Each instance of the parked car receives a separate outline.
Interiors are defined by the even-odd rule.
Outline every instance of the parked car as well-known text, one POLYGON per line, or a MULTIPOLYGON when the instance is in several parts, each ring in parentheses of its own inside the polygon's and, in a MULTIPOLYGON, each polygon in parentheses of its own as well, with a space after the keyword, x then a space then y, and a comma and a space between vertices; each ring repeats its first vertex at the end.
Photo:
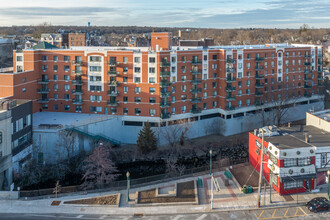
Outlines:
POLYGON ((306 203, 305 205, 308 209, 310 211, 315 213, 321 211, 326 211, 330 209, 330 202, 324 197, 319 197, 315 198, 306 203))

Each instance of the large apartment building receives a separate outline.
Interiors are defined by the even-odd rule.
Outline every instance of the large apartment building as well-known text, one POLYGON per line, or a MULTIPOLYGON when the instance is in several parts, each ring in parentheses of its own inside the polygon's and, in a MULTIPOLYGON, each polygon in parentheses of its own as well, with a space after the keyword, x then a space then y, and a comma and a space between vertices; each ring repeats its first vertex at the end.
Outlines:
MULTIPOLYGON (((33 99, 33 111, 77 112, 81 113, 110 114, 122 116, 131 121, 150 121, 160 123, 165 121, 181 119, 198 120, 217 118, 228 120, 234 119, 238 122, 232 123, 231 127, 222 132, 228 134, 238 133, 251 128, 247 125, 242 124, 242 118, 246 118, 262 109, 270 110, 274 107, 273 103, 279 100, 289 100, 284 104, 288 107, 307 105, 310 109, 310 104, 317 103, 322 105, 320 99, 322 91, 322 47, 314 45, 297 45, 279 44, 232 46, 186 47, 172 47, 171 42, 171 33, 151 33, 151 47, 72 47, 68 49, 31 49, 20 52, 14 50, 14 72, 10 74, 0 74, 0 89, 6 94, 12 93, 15 98, 33 99), (24 70, 18 73, 17 69, 24 70)), ((304 118, 306 109, 301 109, 304 118)), ((257 123, 254 127, 260 127, 257 123)))

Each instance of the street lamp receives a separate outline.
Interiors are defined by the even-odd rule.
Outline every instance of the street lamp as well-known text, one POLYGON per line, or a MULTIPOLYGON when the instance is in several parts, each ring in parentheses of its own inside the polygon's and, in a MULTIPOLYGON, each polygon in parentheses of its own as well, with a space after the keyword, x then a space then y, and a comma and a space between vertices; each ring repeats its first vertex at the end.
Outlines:
POLYGON ((329 182, 330 178, 329 180, 330 172, 330 170, 327 171, 328 179, 327 177, 328 183, 328 193, 327 197, 329 200, 330 196, 330 180, 329 182))
POLYGON ((129 196, 130 182, 130 173, 127 171, 126 175, 127 179, 127 202, 131 201, 130 200, 129 196))
POLYGON ((212 175, 212 148, 209 152, 210 156, 210 175, 212 175))

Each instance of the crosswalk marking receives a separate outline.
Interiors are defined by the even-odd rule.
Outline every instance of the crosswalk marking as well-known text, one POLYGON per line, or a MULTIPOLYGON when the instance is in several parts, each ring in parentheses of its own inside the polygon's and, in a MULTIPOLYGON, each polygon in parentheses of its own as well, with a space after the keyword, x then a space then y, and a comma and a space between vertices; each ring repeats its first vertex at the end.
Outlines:
POLYGON ((85 215, 79 215, 77 216, 75 217, 77 218, 81 218, 85 215))
POLYGON ((207 215, 208 214, 204 214, 200 216, 195 220, 200 220, 204 219, 207 215))

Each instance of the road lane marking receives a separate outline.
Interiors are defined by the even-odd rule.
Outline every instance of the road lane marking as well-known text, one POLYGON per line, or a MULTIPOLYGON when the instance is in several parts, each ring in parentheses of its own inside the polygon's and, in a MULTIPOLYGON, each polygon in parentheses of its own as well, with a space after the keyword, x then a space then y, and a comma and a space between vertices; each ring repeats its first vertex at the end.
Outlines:
POLYGON ((272 215, 272 219, 274 217, 277 209, 275 209, 272 215))
POLYGON ((202 215, 195 220, 200 220, 204 219, 207 215, 208 214, 204 214, 202 215))
POLYGON ((264 211, 264 209, 259 216, 258 218, 260 218, 262 215, 264 211))
POLYGON ((75 217, 77 218, 81 218, 85 215, 79 215, 77 216, 75 217))
POLYGON ((285 218, 289 210, 289 208, 287 208, 286 212, 285 212, 284 216, 285 218))

